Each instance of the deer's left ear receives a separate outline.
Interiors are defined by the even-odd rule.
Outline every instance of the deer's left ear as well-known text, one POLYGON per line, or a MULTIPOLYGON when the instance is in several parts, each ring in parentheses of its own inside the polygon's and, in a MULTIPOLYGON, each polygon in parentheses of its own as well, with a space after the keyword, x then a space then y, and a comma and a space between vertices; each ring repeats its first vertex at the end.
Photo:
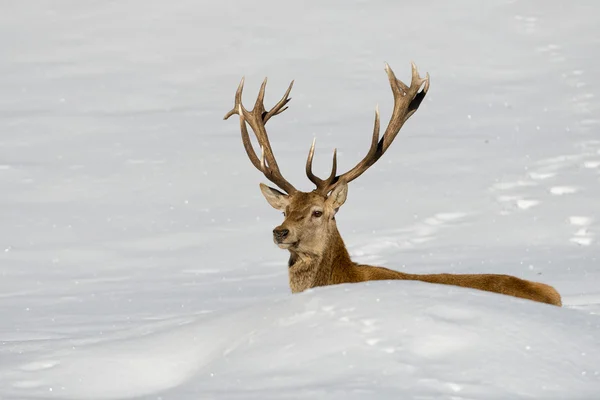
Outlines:
POLYGON ((331 205, 332 208, 337 211, 337 209, 341 207, 345 202, 347 197, 348 187, 347 183, 345 181, 341 181, 337 183, 337 184, 326 200, 327 204, 331 205))

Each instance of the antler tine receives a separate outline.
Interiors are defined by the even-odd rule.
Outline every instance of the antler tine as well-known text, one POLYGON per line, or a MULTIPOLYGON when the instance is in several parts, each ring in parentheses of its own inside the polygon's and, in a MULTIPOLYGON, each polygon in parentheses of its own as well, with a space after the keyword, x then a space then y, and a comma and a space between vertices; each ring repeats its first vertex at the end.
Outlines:
POLYGON ((329 192, 329 188, 336 178, 337 166, 337 149, 334 149, 333 156, 332 169, 330 174, 327 179, 323 180, 314 175, 312 171, 312 163, 314 155, 315 148, 316 138, 314 138, 307 158, 306 167, 306 173, 309 179, 315 184, 317 188, 316 190, 321 193, 326 194, 329 192))
POLYGON ((233 115, 238 114, 239 107, 241 106, 243 111, 244 110, 242 105, 241 102, 243 89, 245 81, 245 77, 242 77, 235 94, 235 102, 234 106, 231 111, 230 111, 226 114, 225 115, 223 119, 226 120, 233 115))
POLYGON ((411 80, 411 88, 413 88, 416 90, 420 89, 420 88, 423 83, 428 81, 429 77, 429 73, 427 71, 426 76, 426 78, 421 78, 419 74, 418 69, 415 63, 411 62, 412 73, 411 80))
POLYGON ((292 89, 295 80, 292 80, 288 88, 283 96, 279 102, 270 110, 263 117, 264 124, 272 117, 280 114, 285 111, 289 107, 284 107, 291 99, 289 95, 292 89))
POLYGON ((329 186, 332 184, 336 177, 337 169, 337 149, 335 148, 333 152, 332 170, 331 171, 330 176, 327 178, 326 183, 327 190, 329 190, 329 186))
POLYGON ((264 99, 266 86, 267 82, 266 76, 262 83, 253 110, 254 111, 252 112, 261 110, 260 113, 262 114, 264 111, 264 99))
POLYGON ((312 163, 314 155, 315 148, 316 138, 313 138, 312 145, 311 145, 307 159, 306 166, 306 172, 307 176, 311 182, 313 182, 317 187, 317 188, 322 184, 322 180, 313 174, 312 169, 312 163))
POLYGON ((397 79, 391 67, 386 63, 385 68, 394 97, 394 107, 390 121, 381 139, 379 139, 380 121, 379 112, 377 108, 371 145, 367 154, 357 165, 347 172, 334 178, 329 189, 331 190, 340 179, 349 182, 360 176, 384 154, 391 144, 404 124, 417 110, 429 89, 430 79, 428 72, 425 78, 420 78, 417 67, 414 62, 412 64, 411 85, 407 86, 401 80, 397 79), (424 84, 423 90, 419 91, 423 85, 424 84))
MULTIPOLYGON (((425 82, 425 84, 422 91, 424 93, 423 97, 428 92, 430 84, 431 81, 429 72, 426 72, 426 77, 424 78, 425 82)), ((421 100, 422 102, 422 99, 421 100)))
MULTIPOLYGON (((399 87, 402 91, 401 94, 405 94, 409 89, 409 87, 400 80, 396 78, 395 74, 389 64, 385 63, 385 70, 388 76, 392 90, 395 95, 398 91, 399 93, 399 87)), ((412 65, 414 66, 414 62, 412 65)))
POLYGON ((375 118, 371 144, 369 151, 367 154, 367 159, 372 159, 378 149, 379 142, 380 124, 380 118, 379 107, 380 106, 376 105, 375 112, 375 118))
POLYGON ((243 145, 250 160, 255 167, 262 172, 267 178, 289 194, 296 192, 294 186, 285 179, 280 172, 270 144, 265 126, 266 121, 271 117, 285 111, 281 108, 290 100, 288 96, 291 90, 291 84, 280 102, 278 102, 267 114, 264 107, 264 98, 266 89, 267 79, 264 80, 259 91, 254 107, 251 111, 246 110, 242 104, 242 95, 244 83, 244 78, 242 78, 235 95, 235 103, 234 108, 225 115, 223 119, 227 119, 237 113, 240 117, 240 127, 243 145), (252 145, 246 123, 251 127, 261 148, 261 158, 259 159, 252 145))

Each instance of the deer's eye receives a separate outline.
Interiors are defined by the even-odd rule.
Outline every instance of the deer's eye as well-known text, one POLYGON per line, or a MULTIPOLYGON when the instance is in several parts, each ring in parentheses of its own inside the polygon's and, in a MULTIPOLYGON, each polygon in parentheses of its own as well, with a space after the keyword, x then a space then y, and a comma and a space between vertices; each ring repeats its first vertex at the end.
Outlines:
POLYGON ((313 211, 312 216, 316 218, 318 218, 322 216, 323 213, 324 212, 316 210, 318 211, 313 211))

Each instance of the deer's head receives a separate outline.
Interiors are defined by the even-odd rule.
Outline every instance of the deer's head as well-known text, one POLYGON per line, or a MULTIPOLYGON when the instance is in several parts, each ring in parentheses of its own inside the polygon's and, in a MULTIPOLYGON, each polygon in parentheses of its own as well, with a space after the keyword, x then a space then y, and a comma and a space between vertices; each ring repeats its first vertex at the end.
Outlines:
POLYGON ((284 222, 273 230, 273 241, 281 248, 303 253, 314 253, 319 254, 323 251, 329 236, 336 230, 335 215, 345 201, 347 193, 347 186, 346 182, 341 182, 327 195, 316 190, 308 193, 298 191, 288 195, 261 183, 260 187, 263 194, 271 206, 284 213, 284 222))
POLYGON ((412 67, 412 78, 410 87, 397 79, 390 67, 386 64, 386 70, 394 97, 394 107, 391 119, 382 138, 379 138, 380 124, 379 112, 376 108, 374 126, 370 148, 366 156, 354 167, 344 174, 337 175, 337 158, 334 150, 332 171, 327 179, 320 179, 312 173, 312 164, 315 148, 315 141, 311 146, 306 164, 306 175, 317 187, 311 192, 300 192, 281 175, 268 138, 265 125, 270 118, 286 110, 293 81, 280 101, 271 110, 266 111, 263 103, 267 79, 262 84, 254 107, 250 112, 242 106, 243 78, 236 93, 234 108, 224 116, 224 120, 235 114, 240 115, 240 127, 244 147, 252 164, 283 191, 261 184, 260 189, 270 205, 284 213, 284 222, 273 230, 273 241, 281 248, 295 252, 319 254, 324 251, 331 233, 336 231, 335 216, 338 210, 346 201, 348 183, 360 176, 384 154, 406 121, 418 108, 429 88, 429 75, 421 79, 413 62, 412 67), (261 148, 260 159, 256 154, 250 140, 247 124, 251 127, 261 148))

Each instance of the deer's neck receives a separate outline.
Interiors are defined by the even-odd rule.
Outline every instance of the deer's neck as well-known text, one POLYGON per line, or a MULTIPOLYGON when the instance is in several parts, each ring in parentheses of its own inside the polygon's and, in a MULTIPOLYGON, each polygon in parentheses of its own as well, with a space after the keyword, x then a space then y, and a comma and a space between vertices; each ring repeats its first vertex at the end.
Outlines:
POLYGON ((323 246, 323 251, 317 253, 290 251, 290 256, 288 264, 289 278, 290 287, 293 293, 297 293, 313 287, 322 286, 332 284, 332 276, 334 269, 344 270, 353 265, 347 250, 336 226, 332 231, 323 246))

